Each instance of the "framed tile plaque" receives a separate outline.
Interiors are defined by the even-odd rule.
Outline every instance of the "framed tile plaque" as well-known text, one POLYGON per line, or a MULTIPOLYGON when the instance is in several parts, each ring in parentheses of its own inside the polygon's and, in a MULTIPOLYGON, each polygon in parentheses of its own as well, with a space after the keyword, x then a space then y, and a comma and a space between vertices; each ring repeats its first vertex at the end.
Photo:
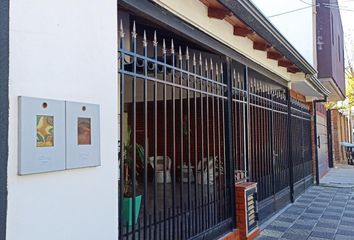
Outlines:
POLYGON ((100 166, 100 116, 99 105, 73 102, 66 102, 66 168, 69 169, 87 167, 100 166))
POLYGON ((61 101, 20 96, 19 99, 19 155, 18 174, 22 175, 62 170, 65 170, 65 101, 61 101))

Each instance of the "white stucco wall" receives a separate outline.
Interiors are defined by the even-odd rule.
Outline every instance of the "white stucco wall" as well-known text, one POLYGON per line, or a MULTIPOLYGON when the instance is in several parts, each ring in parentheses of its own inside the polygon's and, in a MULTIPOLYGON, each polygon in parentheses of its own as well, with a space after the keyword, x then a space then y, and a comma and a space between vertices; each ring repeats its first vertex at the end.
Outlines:
POLYGON ((117 138, 118 140, 117 109, 118 98, 117 89, 117 2, 113 0, 102 1, 98 0, 54 0, 50 1, 34 0, 18 1, 10 2, 10 85, 9 90, 10 110, 8 176, 7 240, 96 240, 100 239, 109 240, 117 239, 118 231, 117 138), (18 107, 17 99, 19 95, 94 103, 100 104, 101 116, 101 158, 102 166, 98 167, 23 176, 17 176, 17 163, 18 139, 17 135, 18 107))
POLYGON ((315 8, 309 4, 315 2, 312 0, 305 0, 304 2, 297 0, 266 0, 268 1, 260 0, 251 0, 257 8, 258 7, 265 16, 269 17, 270 22, 274 25, 299 52, 310 63, 316 68, 315 53, 315 34, 314 36, 315 30, 315 8), (277 16, 273 16, 284 12, 285 14, 277 16))

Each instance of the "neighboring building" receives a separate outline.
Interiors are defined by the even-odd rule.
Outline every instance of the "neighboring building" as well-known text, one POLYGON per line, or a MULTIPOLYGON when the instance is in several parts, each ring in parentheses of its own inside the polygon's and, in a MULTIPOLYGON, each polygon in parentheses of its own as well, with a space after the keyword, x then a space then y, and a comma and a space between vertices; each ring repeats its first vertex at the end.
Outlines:
POLYGON ((342 145, 341 143, 344 142, 351 142, 353 141, 352 132, 352 124, 349 119, 348 115, 348 111, 341 111, 334 109, 331 112, 332 135, 333 153, 333 163, 336 164, 336 163, 343 164, 348 164, 348 158, 346 150, 342 145))
MULTIPOLYGON (((174 0, 62 1, 46 3, 36 0, 29 0, 25 3, 12 0, 10 8, 0 8, 2 22, 11 28, 1 28, 0 46, 6 57, 1 59, 0 77, 5 83, 0 96, 9 96, 1 100, 0 111, 4 113, 6 126, 0 131, 6 142, 1 145, 0 155, 6 160, 1 161, 1 219, 0 232, 5 240, 51 240, 178 239, 214 239, 232 232, 236 238, 242 226, 236 221, 235 182, 245 180, 258 183, 259 218, 262 222, 301 195, 314 181, 312 154, 312 121, 310 101, 327 97, 330 93, 317 78, 314 65, 301 55, 250 1, 246 0, 174 0), (100 141, 100 166, 22 176, 18 174, 19 164, 19 143, 23 133, 19 129, 19 96, 26 96, 100 104, 100 137, 91 140, 100 141)), ((89 158, 84 145, 80 150, 80 155, 89 158)), ((35 140, 36 122, 32 118, 32 132, 35 140)), ((35 147, 34 139, 28 146, 35 147)), ((43 156, 37 156, 44 163, 43 156)))
MULTIPOLYGON (((342 23, 339 8, 333 7, 338 5, 338 0, 317 0, 317 52, 319 79, 327 89, 331 91, 331 93, 328 97, 328 101, 336 102, 345 99, 345 78, 344 37, 342 23)), ((325 155, 319 158, 319 162, 321 175, 325 174, 329 167, 333 167, 335 162, 339 163, 345 160, 344 148, 341 146, 341 142, 345 140, 349 140, 349 138, 343 136, 343 131, 347 132, 348 127, 339 120, 345 118, 340 111, 332 110, 328 110, 325 116, 321 118, 324 123, 322 128, 327 128, 327 132, 323 129, 322 139, 328 142, 328 157, 325 155), (326 126, 330 121, 331 123, 331 127, 326 126)))
POLYGON ((317 50, 318 72, 318 78, 331 93, 328 98, 328 101, 335 101, 344 100, 345 96, 345 72, 344 65, 345 67, 344 50, 344 36, 340 12, 338 6, 338 0, 317 0, 317 9, 316 7, 317 15, 316 27, 317 41, 317 50))

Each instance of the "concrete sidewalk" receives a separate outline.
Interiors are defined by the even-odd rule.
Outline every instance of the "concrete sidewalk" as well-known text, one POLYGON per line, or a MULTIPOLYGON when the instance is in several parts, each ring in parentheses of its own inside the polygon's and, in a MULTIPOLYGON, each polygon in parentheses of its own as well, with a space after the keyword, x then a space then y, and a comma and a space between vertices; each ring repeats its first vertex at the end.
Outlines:
POLYGON ((335 168, 330 169, 330 170, 324 177, 320 179, 320 184, 324 186, 343 187, 354 187, 354 166, 346 165, 336 165, 335 168))
POLYGON ((345 240, 354 240, 354 167, 340 167, 333 169, 324 177, 320 180, 321 186, 314 186, 309 189, 299 198, 294 203, 290 205, 281 213, 274 217, 263 225, 261 235, 257 240, 291 239, 298 240, 322 240, 326 239, 345 240))

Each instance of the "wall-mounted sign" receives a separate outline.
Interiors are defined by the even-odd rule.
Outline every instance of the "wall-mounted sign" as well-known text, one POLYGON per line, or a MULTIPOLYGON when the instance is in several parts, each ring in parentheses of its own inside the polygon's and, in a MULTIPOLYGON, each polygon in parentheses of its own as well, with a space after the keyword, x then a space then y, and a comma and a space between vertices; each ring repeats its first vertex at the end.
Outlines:
POLYGON ((246 205, 247 225, 247 232, 250 233, 258 226, 257 221, 257 214, 258 212, 256 202, 257 204, 256 193, 257 189, 255 186, 254 188, 250 188, 246 190, 246 205))
POLYGON ((18 174, 22 175, 85 167, 100 166, 100 118, 99 105, 91 104, 25 97, 21 96, 19 99, 19 155, 18 174))
POLYGON ((85 167, 100 166, 100 133, 99 129, 100 125, 99 116, 100 114, 99 109, 99 105, 73 102, 66 102, 66 168, 68 169, 85 167))
POLYGON ((21 175, 44 172, 63 170, 65 169, 65 101, 60 101, 27 97, 19 97, 19 158, 18 173, 21 175))

